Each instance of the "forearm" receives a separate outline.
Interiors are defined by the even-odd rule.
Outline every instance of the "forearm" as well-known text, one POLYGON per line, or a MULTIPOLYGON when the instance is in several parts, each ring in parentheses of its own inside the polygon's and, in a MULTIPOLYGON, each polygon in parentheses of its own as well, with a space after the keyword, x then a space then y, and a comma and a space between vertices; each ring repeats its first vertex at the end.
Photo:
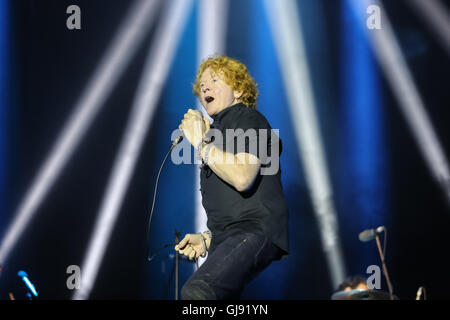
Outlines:
POLYGON ((209 146, 207 145, 203 145, 201 154, 203 159, 207 159, 208 166, 223 180, 231 185, 241 192, 246 190, 251 187, 260 169, 260 162, 258 158, 253 155, 245 153, 239 153, 235 155, 224 151, 214 145, 209 146))

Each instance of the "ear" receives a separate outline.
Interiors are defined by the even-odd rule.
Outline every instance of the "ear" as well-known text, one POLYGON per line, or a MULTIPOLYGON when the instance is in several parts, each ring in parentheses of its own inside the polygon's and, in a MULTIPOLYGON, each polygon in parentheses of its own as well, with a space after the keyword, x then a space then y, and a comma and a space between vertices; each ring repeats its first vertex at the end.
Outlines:
POLYGON ((243 91, 234 91, 234 97, 238 100, 242 97, 243 91))

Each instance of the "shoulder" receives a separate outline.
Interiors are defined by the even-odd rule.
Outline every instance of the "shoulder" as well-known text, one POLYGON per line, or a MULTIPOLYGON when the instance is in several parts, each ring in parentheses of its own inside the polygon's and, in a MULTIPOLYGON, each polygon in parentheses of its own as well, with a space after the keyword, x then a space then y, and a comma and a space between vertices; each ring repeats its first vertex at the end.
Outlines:
POLYGON ((235 122, 236 128, 248 129, 251 128, 258 129, 267 128, 271 128, 265 116, 260 112, 254 108, 242 107, 237 110, 235 118, 235 122))

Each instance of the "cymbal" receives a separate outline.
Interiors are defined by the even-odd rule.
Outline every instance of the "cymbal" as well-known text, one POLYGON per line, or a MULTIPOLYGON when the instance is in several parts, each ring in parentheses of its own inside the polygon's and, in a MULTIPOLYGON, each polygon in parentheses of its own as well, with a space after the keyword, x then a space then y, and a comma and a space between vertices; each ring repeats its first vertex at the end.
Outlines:
POLYGON ((353 289, 355 290, 344 291, 340 291, 333 294, 331 298, 333 300, 390 300, 390 296, 389 293, 377 290, 376 290, 375 290, 353 289))

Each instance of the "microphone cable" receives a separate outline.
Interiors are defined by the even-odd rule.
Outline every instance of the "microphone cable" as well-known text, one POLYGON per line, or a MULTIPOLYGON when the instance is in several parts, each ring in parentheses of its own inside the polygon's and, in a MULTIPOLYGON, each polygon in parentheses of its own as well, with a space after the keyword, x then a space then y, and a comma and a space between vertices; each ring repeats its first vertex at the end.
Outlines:
POLYGON ((183 139, 183 135, 180 135, 172 144, 170 148, 166 154, 160 167, 157 176, 155 184, 154 192, 153 197, 152 204, 151 208, 148 222, 147 237, 147 261, 151 261, 154 257, 150 257, 150 243, 149 245, 150 239, 150 228, 153 214, 154 210, 155 203, 157 191, 159 179, 166 160, 171 152, 177 144, 181 142, 183 139))

